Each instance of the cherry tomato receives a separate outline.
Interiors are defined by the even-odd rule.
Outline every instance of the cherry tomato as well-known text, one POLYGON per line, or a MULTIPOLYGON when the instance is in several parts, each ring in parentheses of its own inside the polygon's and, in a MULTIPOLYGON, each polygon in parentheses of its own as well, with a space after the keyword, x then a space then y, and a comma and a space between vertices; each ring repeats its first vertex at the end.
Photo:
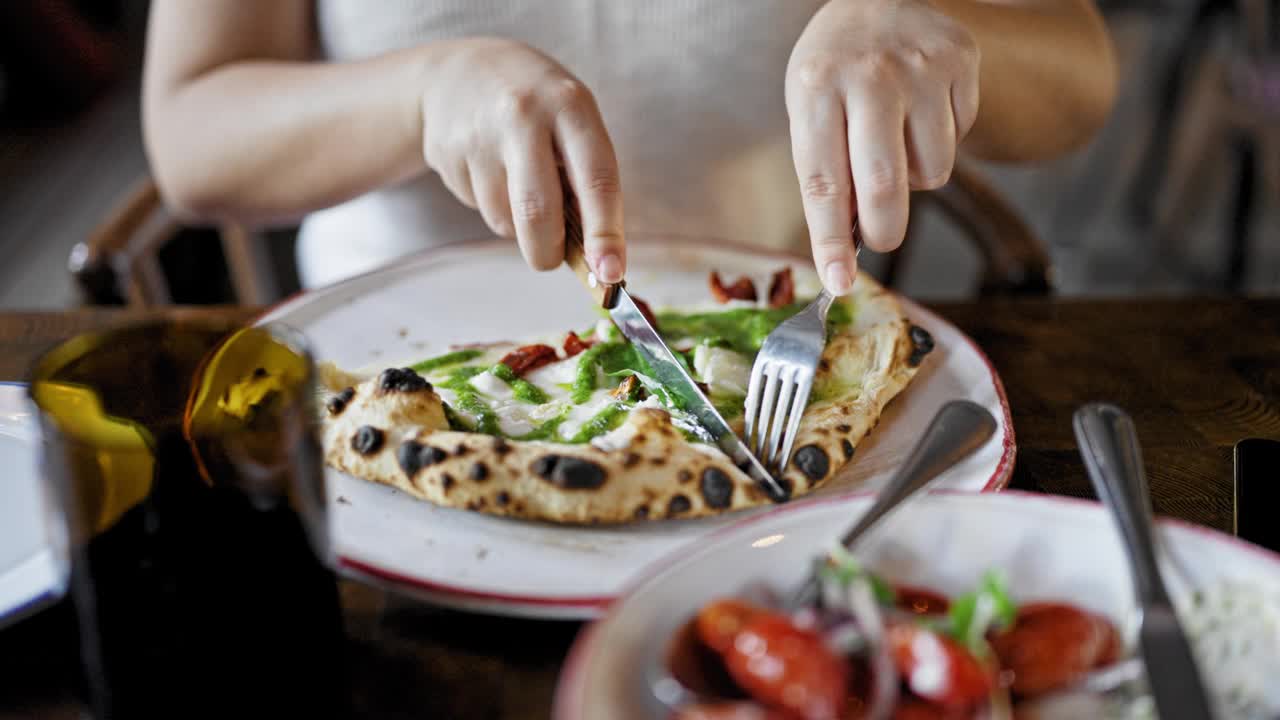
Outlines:
POLYGON ((721 599, 713 602, 703 607, 696 617, 696 631, 701 642, 722 655, 732 647, 734 639, 751 618, 764 611, 756 606, 734 599, 721 599))
POLYGON ((1101 617, 1096 618, 1104 624, 1106 637, 1099 657, 1095 663, 1094 667, 1101 667, 1113 664, 1119 660, 1123 653, 1123 641, 1118 631, 1110 621, 1101 617))
POLYGON ((947 613, 950 604, 948 598, 929 589, 907 586, 896 586, 895 591, 895 605, 900 609, 920 615, 933 615, 947 613))
POLYGON ((1118 653, 1118 637, 1108 621, 1071 605, 1056 603, 1034 603, 1020 606, 1013 627, 991 638, 991 644, 1003 669, 1013 672, 1012 691, 1023 696, 1034 695, 1069 685, 1096 666, 1110 653, 1118 653))
POLYGON ((888 625, 887 640, 896 665, 912 692, 930 702, 950 708, 970 708, 986 701, 994 685, 994 678, 983 664, 954 640, 911 622, 896 622, 888 625))
POLYGON ((795 720, 795 715, 779 710, 770 708, 749 701, 729 702, 703 704, 682 708, 674 714, 672 720, 795 720))
POLYGON ((893 712, 892 720, 972 720, 975 716, 971 710, 963 709, 949 708, 914 698, 908 698, 898 703, 893 712))
POLYGON ((724 655, 726 667, 734 681, 752 697, 771 707, 786 710, 805 720, 835 720, 842 715, 847 697, 849 670, 847 662, 828 648, 818 634, 798 627, 786 617, 770 612, 761 612, 748 620, 734 638, 732 645, 724 655))

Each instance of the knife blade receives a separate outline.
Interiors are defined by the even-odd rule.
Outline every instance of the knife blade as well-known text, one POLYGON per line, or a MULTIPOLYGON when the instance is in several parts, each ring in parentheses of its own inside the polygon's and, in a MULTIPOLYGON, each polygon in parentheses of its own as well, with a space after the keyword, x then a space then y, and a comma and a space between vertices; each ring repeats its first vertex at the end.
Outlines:
POLYGON ((1139 638, 1139 645, 1146 668, 1146 675, 1161 718, 1195 720, 1209 720, 1214 717, 1203 682, 1197 671, 1196 661, 1189 643, 1181 628, 1171 602, 1150 602, 1143 607, 1139 638))
POLYGON ((672 397, 676 408, 691 415, 706 434, 704 439, 714 442, 774 503, 789 500, 790 491, 766 470, 718 412, 637 305, 622 283, 606 284, 599 282, 587 263, 580 217, 572 191, 562 172, 562 185, 564 194, 565 254, 566 262, 609 315, 621 332, 634 346, 648 365, 653 377, 672 397))

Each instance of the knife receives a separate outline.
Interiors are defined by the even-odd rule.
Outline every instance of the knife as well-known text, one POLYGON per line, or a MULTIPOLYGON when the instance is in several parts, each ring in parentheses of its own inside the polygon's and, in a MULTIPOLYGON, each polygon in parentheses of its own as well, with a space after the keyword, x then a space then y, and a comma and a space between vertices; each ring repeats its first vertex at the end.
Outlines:
POLYGON ((664 389, 673 396, 679 409, 691 414, 713 442, 775 502, 783 502, 789 499, 791 491, 769 473, 734 432, 690 376, 627 291, 625 283, 607 284, 599 282, 587 263, 581 220, 576 200, 562 170, 561 181, 564 195, 565 261, 587 288, 597 303, 606 310, 623 335, 630 341, 650 367, 653 376, 664 389))
POLYGON ((1156 536, 1138 439, 1131 418, 1117 407, 1091 403, 1074 414, 1074 429, 1087 472, 1098 495, 1112 512, 1128 557, 1141 619, 1138 640, 1148 680, 1159 716, 1163 720, 1202 720, 1214 717, 1195 659, 1159 570, 1156 536))

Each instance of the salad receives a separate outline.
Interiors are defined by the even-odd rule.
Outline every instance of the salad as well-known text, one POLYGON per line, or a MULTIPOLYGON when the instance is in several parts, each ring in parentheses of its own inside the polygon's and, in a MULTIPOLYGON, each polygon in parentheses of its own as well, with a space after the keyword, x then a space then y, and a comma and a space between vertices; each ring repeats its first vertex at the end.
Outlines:
POLYGON ((1122 657, 1122 638, 1110 619, 1066 602, 1033 602, 1016 606, 1000 574, 989 572, 970 592, 950 598, 926 588, 892 585, 863 567, 849 554, 837 550, 818 570, 822 590, 817 604, 787 612, 769 590, 756 589, 745 597, 723 598, 704 605, 679 633, 666 660, 671 677, 686 690, 686 699, 674 712, 674 720, 811 720, 1012 718, 1019 703, 1072 686, 1090 673, 1115 663, 1122 657))

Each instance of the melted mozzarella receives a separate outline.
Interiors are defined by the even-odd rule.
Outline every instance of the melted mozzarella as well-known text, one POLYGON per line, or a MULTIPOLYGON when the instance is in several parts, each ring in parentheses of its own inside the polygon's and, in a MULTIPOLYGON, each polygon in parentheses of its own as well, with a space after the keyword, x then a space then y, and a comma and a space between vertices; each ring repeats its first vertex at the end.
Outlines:
POLYGON ((476 390, 488 396, 499 399, 511 398, 513 394, 512 388, 503 380, 495 376, 489 371, 477 374, 468 381, 476 390))
POLYGON ((560 360, 528 373, 525 377, 526 380, 537 386, 553 398, 567 396, 568 392, 560 385, 570 385, 575 381, 578 367, 578 355, 567 359, 560 360))
POLYGON ((693 367, 700 380, 710 386, 714 392, 746 396, 751 370, 751 363, 746 356, 729 349, 699 345, 694 352, 693 367))

